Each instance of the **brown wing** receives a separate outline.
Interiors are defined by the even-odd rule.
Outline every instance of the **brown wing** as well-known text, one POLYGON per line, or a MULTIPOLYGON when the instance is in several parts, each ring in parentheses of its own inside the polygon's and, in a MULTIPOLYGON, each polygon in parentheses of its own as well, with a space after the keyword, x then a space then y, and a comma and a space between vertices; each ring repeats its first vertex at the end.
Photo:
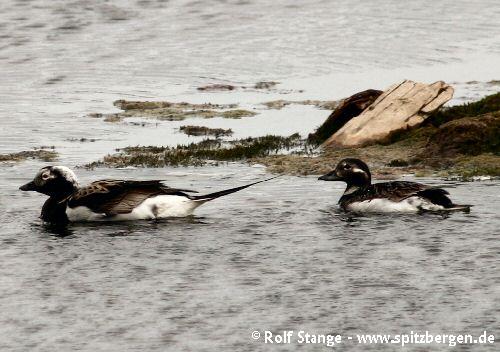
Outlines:
POLYGON ((176 189, 163 185, 160 180, 144 181, 106 180, 100 180, 92 183, 86 187, 80 189, 68 199, 68 206, 72 208, 79 206, 84 206, 97 213, 103 213, 107 215, 125 214, 130 212, 148 198, 158 195, 172 195, 189 196, 184 192, 195 192, 195 191, 176 189))

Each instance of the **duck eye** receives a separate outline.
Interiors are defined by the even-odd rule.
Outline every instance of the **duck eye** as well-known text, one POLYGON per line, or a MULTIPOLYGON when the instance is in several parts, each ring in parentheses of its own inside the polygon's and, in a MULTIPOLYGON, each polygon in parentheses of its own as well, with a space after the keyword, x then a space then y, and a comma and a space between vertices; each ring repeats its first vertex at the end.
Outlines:
POLYGON ((343 166, 344 171, 345 170, 347 170, 351 169, 351 166, 347 164, 343 166))
POLYGON ((45 180, 49 179, 50 175, 47 173, 43 173, 42 175, 42 179, 45 180))

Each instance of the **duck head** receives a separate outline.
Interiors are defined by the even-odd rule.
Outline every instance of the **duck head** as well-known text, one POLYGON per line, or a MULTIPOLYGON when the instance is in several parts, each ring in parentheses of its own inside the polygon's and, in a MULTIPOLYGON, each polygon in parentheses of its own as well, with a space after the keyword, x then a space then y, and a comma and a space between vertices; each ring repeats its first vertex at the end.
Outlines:
POLYGON ((360 187, 369 186, 371 183, 371 174, 368 167, 366 163, 358 159, 351 158, 347 158, 340 161, 334 170, 320 177, 319 176, 319 180, 330 181, 342 181, 347 183, 349 189, 352 186, 356 187, 360 187))
POLYGON ((68 196, 78 188, 78 182, 76 176, 72 170, 64 166, 48 166, 39 170, 35 177, 32 181, 22 185, 19 189, 23 191, 35 191, 49 196, 58 198, 68 196))

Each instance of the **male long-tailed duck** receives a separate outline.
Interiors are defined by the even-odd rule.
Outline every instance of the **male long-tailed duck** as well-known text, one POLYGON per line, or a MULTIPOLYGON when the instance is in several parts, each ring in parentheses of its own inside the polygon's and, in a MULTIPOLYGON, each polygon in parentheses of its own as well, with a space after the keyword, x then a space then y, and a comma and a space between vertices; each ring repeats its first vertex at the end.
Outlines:
POLYGON ((170 217, 183 217, 191 215, 196 208, 208 201, 233 193, 251 186, 271 179, 262 180, 242 186, 204 195, 191 195, 198 192, 192 190, 171 188, 163 184, 161 180, 140 181, 124 180, 102 180, 93 182, 84 187, 80 187, 74 172, 65 166, 48 166, 41 169, 32 181, 20 187, 21 191, 35 191, 49 196, 42 209, 40 217, 46 222, 55 223, 64 223, 76 221, 90 221, 109 220, 113 221, 143 219, 154 219, 170 217))
POLYGON ((344 210, 358 212, 410 212, 433 211, 450 211, 455 210, 470 211, 470 205, 458 205, 453 203, 447 196, 449 193, 445 190, 414 182, 399 181, 371 184, 371 174, 367 165, 362 161, 358 159, 347 158, 340 161, 334 170, 329 173, 319 177, 319 180, 330 181, 342 181, 346 183, 347 187, 339 201, 340 205, 344 210))

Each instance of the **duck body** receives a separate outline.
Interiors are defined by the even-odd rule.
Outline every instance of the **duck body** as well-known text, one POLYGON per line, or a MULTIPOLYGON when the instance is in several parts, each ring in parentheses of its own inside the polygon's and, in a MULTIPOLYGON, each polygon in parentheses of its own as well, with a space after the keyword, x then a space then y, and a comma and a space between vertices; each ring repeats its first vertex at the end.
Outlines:
POLYGON ((400 181, 389 182, 372 184, 368 186, 349 190, 348 188, 338 202, 344 210, 359 212, 409 212, 432 211, 440 211, 453 208, 453 204, 447 196, 448 192, 442 189, 429 187, 420 183, 400 181))
MULTIPOLYGON (((204 203, 195 201, 185 196, 167 195, 159 195, 146 199, 137 206, 133 208, 128 213, 120 213, 94 212, 91 208, 82 205, 74 207, 68 205, 65 210, 65 214, 69 222, 96 221, 116 221, 139 220, 146 220, 173 217, 184 217, 192 215, 194 210, 204 203)), ((44 217, 42 212, 42 218, 44 217)))
POLYGON ((470 205, 458 205, 453 203, 448 196, 449 194, 446 190, 414 182, 397 181, 371 184, 371 175, 367 165, 359 159, 343 159, 333 171, 320 177, 319 180, 332 181, 342 181, 347 183, 347 187, 339 201, 340 206, 346 211, 361 212, 395 212, 412 213, 426 211, 451 211, 460 210, 469 211, 470 205))
POLYGON ((238 191, 267 180, 255 182, 250 184, 205 195, 195 195, 196 191, 172 188, 163 184, 161 180, 140 181, 126 180, 104 180, 96 181, 84 187, 80 187, 73 172, 68 168, 61 166, 50 166, 40 170, 34 180, 20 187, 24 191, 36 191, 50 196, 43 206, 41 216, 42 220, 51 223, 60 223, 90 221, 117 221, 155 219, 174 217, 185 217, 191 215, 196 208, 209 201, 238 191))

